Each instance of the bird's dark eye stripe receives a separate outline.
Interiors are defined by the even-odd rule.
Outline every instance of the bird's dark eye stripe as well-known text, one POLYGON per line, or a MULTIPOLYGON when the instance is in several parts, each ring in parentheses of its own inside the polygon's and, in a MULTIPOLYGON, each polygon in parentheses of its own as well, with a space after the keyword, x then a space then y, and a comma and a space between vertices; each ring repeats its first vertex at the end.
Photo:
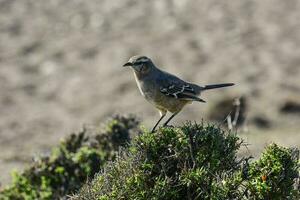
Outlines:
POLYGON ((144 62, 139 61, 134 63, 136 65, 144 64, 142 63, 144 62))

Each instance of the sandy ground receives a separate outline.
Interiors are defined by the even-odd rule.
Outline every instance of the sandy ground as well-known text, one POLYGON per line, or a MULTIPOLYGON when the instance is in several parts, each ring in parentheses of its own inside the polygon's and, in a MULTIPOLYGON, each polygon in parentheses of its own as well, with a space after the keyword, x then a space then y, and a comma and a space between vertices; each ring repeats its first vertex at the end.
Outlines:
POLYGON ((206 0, 195 1, 183 0, 153 1, 115 0, 90 1, 82 0, 0 0, 0 174, 0 182, 7 183, 11 169, 21 169, 36 155, 47 153, 51 146, 58 143, 59 139, 73 131, 79 130, 83 124, 98 124, 113 113, 135 113, 143 119, 146 126, 150 127, 158 117, 158 113, 141 97, 136 87, 131 71, 121 67, 132 55, 143 54, 152 58, 157 65, 187 80, 201 84, 225 82, 233 82, 237 84, 234 88, 206 93, 203 98, 209 102, 204 105, 195 104, 188 106, 172 123, 179 123, 186 119, 197 120, 206 119, 218 100, 227 96, 231 97, 245 96, 248 102, 247 123, 250 127, 246 133, 240 133, 251 145, 250 150, 257 154, 268 142, 275 141, 288 146, 300 146, 300 113, 284 114, 279 112, 280 106, 290 99, 300 100, 300 2, 296 0, 283 1, 279 0, 234 0, 228 1, 206 0), (271 129, 260 129, 251 124, 251 120, 257 116, 262 116, 271 122, 271 129))

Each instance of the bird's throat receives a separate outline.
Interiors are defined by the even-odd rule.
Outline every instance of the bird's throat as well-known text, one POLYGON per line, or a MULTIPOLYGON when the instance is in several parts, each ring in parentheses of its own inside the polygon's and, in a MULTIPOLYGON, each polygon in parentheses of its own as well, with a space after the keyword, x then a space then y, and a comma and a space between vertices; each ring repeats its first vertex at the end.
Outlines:
POLYGON ((134 71, 134 75, 137 80, 141 80, 148 74, 146 73, 140 72, 135 70, 132 71, 134 71))
POLYGON ((144 94, 141 87, 140 80, 136 72, 134 72, 134 76, 139 90, 142 95, 144 96, 144 94))

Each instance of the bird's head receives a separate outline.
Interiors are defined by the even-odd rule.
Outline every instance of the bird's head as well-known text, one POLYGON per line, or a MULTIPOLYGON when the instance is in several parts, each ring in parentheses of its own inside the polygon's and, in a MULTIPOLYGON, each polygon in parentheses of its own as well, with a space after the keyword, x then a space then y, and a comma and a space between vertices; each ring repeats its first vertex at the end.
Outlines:
POLYGON ((136 56, 131 57, 128 62, 123 65, 123 67, 130 67, 136 72, 141 74, 145 74, 151 71, 151 70, 154 66, 154 65, 150 58, 149 58, 145 56, 136 55, 136 56))

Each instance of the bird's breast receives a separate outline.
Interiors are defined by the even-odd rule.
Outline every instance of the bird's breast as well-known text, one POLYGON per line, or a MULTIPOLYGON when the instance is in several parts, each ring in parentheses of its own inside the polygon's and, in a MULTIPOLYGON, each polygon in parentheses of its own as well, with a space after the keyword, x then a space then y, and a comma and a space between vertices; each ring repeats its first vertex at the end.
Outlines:
POLYGON ((154 81, 150 79, 145 79, 141 80, 136 76, 135 75, 135 79, 140 92, 145 99, 152 103, 154 103, 156 101, 158 94, 158 90, 156 85, 154 81))
POLYGON ((143 81, 140 81, 135 72, 134 74, 136 82, 137 85, 139 90, 143 97, 144 96, 145 98, 144 88, 143 90, 144 86, 143 81))

